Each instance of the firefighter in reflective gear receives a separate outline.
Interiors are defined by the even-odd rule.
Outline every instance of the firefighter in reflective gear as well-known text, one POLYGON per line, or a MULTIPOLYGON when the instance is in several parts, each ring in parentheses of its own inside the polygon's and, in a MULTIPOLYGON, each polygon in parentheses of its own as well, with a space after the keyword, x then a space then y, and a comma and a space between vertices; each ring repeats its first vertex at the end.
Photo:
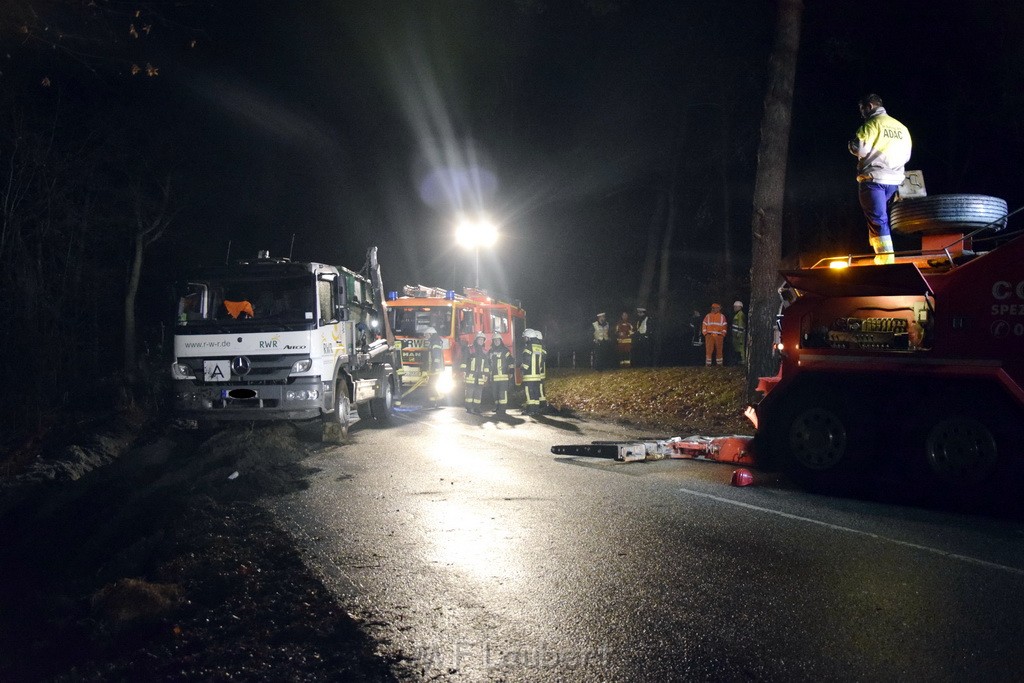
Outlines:
POLYGON ((746 321, 742 302, 737 300, 733 303, 734 311, 730 328, 732 339, 732 346, 740 365, 746 365, 746 321))
POLYGON ((544 393, 544 381, 546 374, 546 352, 543 347, 542 335, 539 331, 527 328, 524 332, 524 346, 520 359, 520 363, 523 374, 523 383, 526 395, 523 411, 526 415, 541 413, 546 406, 546 399, 544 393))
POLYGON ((702 333, 705 339, 705 366, 712 366, 712 356, 715 355, 717 365, 721 366, 725 364, 723 358, 724 338, 727 332, 728 322, 725 315, 721 313, 721 306, 717 303, 713 303, 711 312, 704 317, 702 324, 702 333))
POLYGON ((500 334, 494 333, 489 353, 490 380, 494 398, 496 415, 505 415, 509 394, 509 383, 514 373, 514 360, 510 351, 504 344, 500 334))
POLYGON ((487 336, 482 332, 478 332, 472 345, 462 359, 460 367, 464 374, 465 382, 465 401, 467 412, 480 415, 483 387, 487 382, 489 377, 489 357, 484 345, 487 336))
POLYGON ((617 340, 616 345, 620 367, 629 367, 631 354, 632 342, 632 336, 634 332, 634 327, 630 321, 628 312, 623 311, 621 315, 620 320, 615 329, 615 332, 617 340))
POLYGON ((869 240, 875 254, 875 264, 889 264, 894 262, 893 249, 888 213, 889 205, 905 175, 905 166, 911 157, 912 143, 909 131, 905 125, 887 114, 878 95, 868 94, 857 103, 864 122, 848 145, 849 151, 858 158, 857 170, 858 192, 859 201, 868 224, 869 240))
POLYGON ((438 388, 439 381, 445 369, 443 350, 443 342, 435 328, 429 327, 425 332, 427 339, 427 352, 424 371, 427 375, 428 396, 432 407, 437 407, 438 403, 443 397, 438 388))

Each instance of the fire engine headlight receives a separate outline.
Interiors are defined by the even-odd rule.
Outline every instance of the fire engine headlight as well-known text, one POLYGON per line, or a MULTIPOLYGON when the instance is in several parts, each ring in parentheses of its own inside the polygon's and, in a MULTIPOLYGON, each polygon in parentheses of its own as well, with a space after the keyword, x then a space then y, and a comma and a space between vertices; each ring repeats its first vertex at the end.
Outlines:
POLYGON ((436 387, 437 393, 446 394, 450 392, 454 389, 454 381, 452 373, 452 368, 446 367, 442 373, 438 378, 436 387))
POLYGON ((292 366, 291 371, 293 373, 300 373, 305 372, 309 370, 312 364, 312 359, 306 358, 295 362, 292 366))
POLYGON ((173 379, 178 380, 195 379, 195 375, 191 368, 187 364, 179 363, 173 363, 171 367, 173 379))

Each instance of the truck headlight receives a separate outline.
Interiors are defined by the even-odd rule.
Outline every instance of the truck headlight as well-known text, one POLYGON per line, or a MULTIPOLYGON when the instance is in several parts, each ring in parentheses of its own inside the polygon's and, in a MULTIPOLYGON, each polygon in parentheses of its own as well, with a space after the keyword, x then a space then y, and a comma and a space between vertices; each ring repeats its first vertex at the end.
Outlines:
POLYGON ((297 401, 316 400, 319 396, 319 391, 315 389, 311 389, 307 390, 288 390, 285 394, 286 401, 297 401))
POLYGON ((292 366, 291 371, 293 373, 300 373, 305 372, 309 370, 312 364, 312 359, 306 358, 295 362, 292 366))
POLYGON ((180 380, 195 379, 195 375, 191 368, 187 364, 181 363, 173 363, 171 367, 172 375, 173 379, 180 380))
POLYGON ((447 366, 437 379, 436 389, 438 393, 446 394, 454 389, 454 384, 452 368, 447 366))

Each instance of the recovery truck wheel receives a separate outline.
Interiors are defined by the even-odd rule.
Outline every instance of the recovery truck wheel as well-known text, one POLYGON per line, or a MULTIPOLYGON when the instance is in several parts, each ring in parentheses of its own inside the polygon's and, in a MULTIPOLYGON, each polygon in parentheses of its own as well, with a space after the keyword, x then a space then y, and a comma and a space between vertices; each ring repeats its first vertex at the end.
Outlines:
POLYGON ((998 472, 1008 464, 1012 439, 1004 427, 1013 423, 1014 418, 989 403, 982 402, 971 405, 961 402, 943 405, 931 403, 916 416, 911 433, 912 472, 923 473, 939 496, 936 502, 951 502, 959 507, 974 508, 987 503, 993 494, 998 494, 998 472))
POLYGON ((791 399, 789 407, 779 417, 772 428, 769 437, 769 446, 774 458, 791 477, 811 490, 837 492, 850 490, 864 472, 859 471, 867 455, 866 421, 851 408, 859 404, 852 397, 836 396, 827 397, 814 392, 806 392, 791 399))

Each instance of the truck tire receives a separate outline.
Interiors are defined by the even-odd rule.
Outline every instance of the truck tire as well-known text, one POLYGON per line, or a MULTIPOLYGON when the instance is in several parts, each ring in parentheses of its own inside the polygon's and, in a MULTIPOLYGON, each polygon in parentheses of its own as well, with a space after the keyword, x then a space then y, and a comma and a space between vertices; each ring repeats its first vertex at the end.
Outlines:
POLYGON ((349 417, 350 409, 350 401, 345 391, 341 390, 336 390, 335 412, 324 417, 330 419, 329 423, 332 429, 337 431, 339 438, 347 438, 349 429, 351 425, 349 417))
POLYGON ((783 470, 802 486, 815 491, 842 493, 852 491, 862 480, 864 462, 869 452, 865 417, 852 408, 863 404, 848 397, 815 392, 802 392, 793 396, 771 426, 767 441, 771 459, 780 464, 783 470))
POLYGON ((380 423, 386 423, 390 421, 393 414, 393 389, 390 379, 385 379, 383 383, 383 397, 372 399, 369 403, 374 420, 380 423))
MULTIPOLYGON (((923 477, 930 497, 940 504, 952 504, 957 508, 970 510, 986 506, 994 494, 999 494, 1000 472, 1007 470, 1015 440, 1011 433, 1018 420, 994 402, 982 399, 973 401, 929 401, 912 417, 909 444, 912 475, 923 477)), ((949 389, 943 396, 955 395, 955 389, 949 389)))
POLYGON ((983 195, 967 194, 951 194, 949 195, 936 195, 896 202, 891 209, 890 222, 893 232, 908 234, 955 233, 972 231, 990 225, 995 232, 1005 228, 1008 210, 1006 201, 1000 198, 983 195))

